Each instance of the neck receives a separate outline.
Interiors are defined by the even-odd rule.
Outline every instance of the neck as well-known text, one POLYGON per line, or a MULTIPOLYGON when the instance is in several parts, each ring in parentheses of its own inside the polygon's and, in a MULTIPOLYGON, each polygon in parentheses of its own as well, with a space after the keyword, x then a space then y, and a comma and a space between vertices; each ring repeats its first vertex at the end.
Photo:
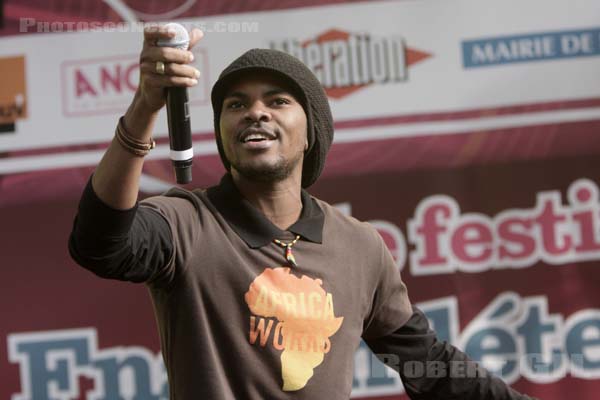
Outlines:
POLYGON ((275 182, 260 182, 247 180, 233 169, 231 170, 234 183, 244 198, 260 211, 276 226, 283 230, 285 230, 299 219, 302 210, 301 191, 301 178, 293 176, 281 181, 275 182))

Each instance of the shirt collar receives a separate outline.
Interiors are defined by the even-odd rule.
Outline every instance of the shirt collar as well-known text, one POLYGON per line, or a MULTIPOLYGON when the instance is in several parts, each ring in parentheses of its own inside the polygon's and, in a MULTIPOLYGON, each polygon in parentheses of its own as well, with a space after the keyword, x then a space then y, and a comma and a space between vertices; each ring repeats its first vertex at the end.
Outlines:
MULTIPOLYGON (((223 177, 218 185, 208 189, 207 194, 211 202, 224 217, 236 233, 252 248, 259 248, 271 242, 277 238, 281 238, 284 232, 270 221, 247 200, 243 197, 233 182, 231 174, 227 173, 223 177)), ((313 198, 302 188, 301 197, 303 207, 300 218, 287 230, 314 243, 322 243, 322 234, 324 222, 324 214, 314 198, 313 198)))

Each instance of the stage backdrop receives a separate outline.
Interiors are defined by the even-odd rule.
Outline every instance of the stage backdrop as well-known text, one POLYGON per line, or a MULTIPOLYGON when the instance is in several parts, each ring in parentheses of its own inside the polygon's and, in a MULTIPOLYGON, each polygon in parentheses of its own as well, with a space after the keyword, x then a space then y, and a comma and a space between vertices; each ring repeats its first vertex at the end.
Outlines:
MULTIPOLYGON (((0 201, 2 286, 0 308, 0 399, 165 399, 168 389, 150 300, 145 286, 102 280, 77 267, 68 257, 67 240, 81 190, 112 136, 117 119, 125 110, 138 84, 137 62, 142 36, 139 21, 175 21, 203 28, 207 34, 195 50, 196 64, 203 74, 199 86, 190 92, 195 153, 193 187, 213 185, 223 173, 214 143, 209 91, 220 70, 244 50, 259 46, 281 49, 301 58, 318 76, 329 94, 336 122, 336 135, 325 173, 310 191, 358 219, 371 221, 378 228, 395 257, 411 298, 426 312, 441 339, 451 341, 518 389, 543 399, 596 399, 600 390, 600 176, 600 3, 596 0, 413 1, 353 2, 299 0, 294 2, 92 0, 86 1, 5 1, 0 53, 0 201)), ((353 398, 405 398, 398 375, 382 367, 362 345, 356 353, 353 398)), ((159 145, 148 158, 142 180, 143 196, 157 194, 174 184, 168 157, 166 118, 164 113, 156 126, 159 145)))

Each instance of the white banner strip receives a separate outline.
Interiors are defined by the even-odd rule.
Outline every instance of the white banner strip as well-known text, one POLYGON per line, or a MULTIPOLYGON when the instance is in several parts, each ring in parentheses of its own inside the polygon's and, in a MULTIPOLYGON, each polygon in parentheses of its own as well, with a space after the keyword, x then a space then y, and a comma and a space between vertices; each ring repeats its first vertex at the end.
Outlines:
MULTIPOLYGON (((481 131, 532 126, 543 124, 554 124, 581 121, 600 120, 600 108, 590 108, 586 109, 540 112, 526 114, 488 117, 450 121, 404 124, 396 126, 350 128, 336 131, 334 143, 347 143, 391 139, 393 138, 453 134, 460 132, 481 131)), ((96 165, 101 158, 105 150, 78 151, 78 152, 28 156, 0 159, 0 175, 58 168, 78 167, 96 165)), ((214 139, 193 142, 193 148, 196 155, 211 155, 219 153, 214 139)), ((171 151, 168 144, 156 146, 146 158, 151 159, 169 159, 171 151)))

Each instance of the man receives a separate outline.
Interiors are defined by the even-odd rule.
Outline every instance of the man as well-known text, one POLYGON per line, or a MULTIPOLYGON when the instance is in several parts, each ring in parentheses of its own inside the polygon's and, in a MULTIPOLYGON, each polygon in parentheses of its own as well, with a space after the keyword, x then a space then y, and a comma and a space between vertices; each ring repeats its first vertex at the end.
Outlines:
MULTIPOLYGON (((193 59, 189 51, 154 46, 157 39, 172 36, 163 29, 147 30, 140 60, 141 80, 132 104, 118 126, 116 136, 85 189, 69 243, 70 253, 78 263, 102 277, 147 283, 157 315, 164 361, 168 371, 171 399, 348 399, 352 388, 353 356, 361 338, 381 357, 394 362, 412 399, 524 399, 500 380, 480 370, 476 376, 449 377, 449 361, 469 364, 465 355, 451 346, 437 341, 422 312, 411 307, 405 286, 383 241, 372 227, 343 215, 328 204, 310 196, 304 189, 314 183, 320 174, 333 137, 333 123, 327 97, 315 76, 299 60, 279 51, 254 49, 245 53, 224 70, 212 90, 217 146, 228 173, 215 188, 190 191, 175 189, 137 204, 138 184, 144 156, 151 149, 151 133, 157 113, 164 104, 163 89, 168 86, 193 86, 200 73, 188 64, 193 59), (423 373, 406 373, 406 361, 421 363, 423 373), (431 364, 448 368, 447 374, 426 374, 431 364)), ((201 38, 201 31, 191 32, 191 46, 201 38)))

